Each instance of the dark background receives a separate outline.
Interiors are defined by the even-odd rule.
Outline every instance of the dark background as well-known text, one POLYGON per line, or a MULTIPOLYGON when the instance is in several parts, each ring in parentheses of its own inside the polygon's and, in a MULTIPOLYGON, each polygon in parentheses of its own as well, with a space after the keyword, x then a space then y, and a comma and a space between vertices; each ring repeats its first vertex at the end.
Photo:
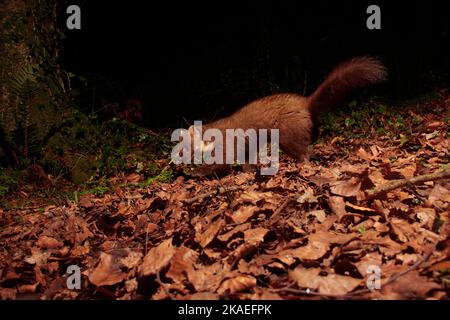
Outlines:
MULTIPOLYGON (((162 2, 135 0, 116 1, 85 0, 69 2, 82 6, 82 30, 67 31, 63 55, 65 68, 77 74, 83 75, 91 81, 81 92, 81 104, 90 108, 99 108, 103 104, 114 101, 124 105, 131 98, 143 99, 144 107, 143 124, 152 127, 184 127, 195 119, 211 120, 216 117, 226 115, 253 99, 272 93, 289 91, 309 95, 336 63, 360 54, 378 55, 386 63, 390 71, 390 81, 384 85, 365 93, 381 95, 392 101, 399 101, 422 93, 449 80, 450 60, 449 11, 445 6, 445 1, 281 1, 270 3, 258 1, 166 1, 162 2), (367 30, 366 25, 366 7, 374 3, 381 7, 381 30, 367 30)), ((65 25, 66 14, 64 4, 60 22, 65 25)))

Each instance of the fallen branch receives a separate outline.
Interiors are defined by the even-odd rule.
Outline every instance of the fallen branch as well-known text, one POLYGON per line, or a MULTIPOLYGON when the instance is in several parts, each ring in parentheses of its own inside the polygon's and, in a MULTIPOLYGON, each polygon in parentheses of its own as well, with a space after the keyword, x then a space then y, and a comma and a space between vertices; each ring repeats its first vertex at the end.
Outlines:
POLYGON ((424 182, 437 180, 445 178, 450 178, 450 169, 447 170, 436 172, 429 174, 420 175, 409 179, 403 179, 393 180, 385 184, 379 186, 373 189, 366 191, 366 195, 365 200, 369 200, 374 198, 381 194, 382 194, 407 185, 419 184, 424 182))

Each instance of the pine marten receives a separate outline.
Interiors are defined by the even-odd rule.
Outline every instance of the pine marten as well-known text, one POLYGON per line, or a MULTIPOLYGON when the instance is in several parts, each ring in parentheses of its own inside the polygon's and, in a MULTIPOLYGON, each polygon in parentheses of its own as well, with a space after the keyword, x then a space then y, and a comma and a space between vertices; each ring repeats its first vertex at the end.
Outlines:
MULTIPOLYGON (((307 97, 292 93, 270 95, 251 102, 230 116, 204 125, 203 130, 214 128, 224 131, 228 129, 279 129, 279 141, 281 149, 286 153, 301 162, 306 154, 308 146, 311 142, 312 131, 317 122, 318 115, 337 104, 353 89, 384 81, 387 77, 386 67, 377 59, 369 56, 361 56, 342 63, 335 67, 313 94, 307 97)), ((190 131, 192 136, 194 130, 191 125, 190 131)))

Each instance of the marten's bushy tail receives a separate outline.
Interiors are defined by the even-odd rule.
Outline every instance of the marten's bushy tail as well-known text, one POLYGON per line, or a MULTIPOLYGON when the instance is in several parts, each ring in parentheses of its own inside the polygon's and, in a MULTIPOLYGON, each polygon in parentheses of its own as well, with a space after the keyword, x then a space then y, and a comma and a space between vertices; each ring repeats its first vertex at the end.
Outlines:
POLYGON ((341 101, 349 91, 353 89, 376 83, 381 82, 387 79, 387 71, 383 63, 374 57, 366 56, 361 56, 342 63, 335 67, 323 82, 310 97, 309 109, 313 116, 319 113, 327 110, 341 101))

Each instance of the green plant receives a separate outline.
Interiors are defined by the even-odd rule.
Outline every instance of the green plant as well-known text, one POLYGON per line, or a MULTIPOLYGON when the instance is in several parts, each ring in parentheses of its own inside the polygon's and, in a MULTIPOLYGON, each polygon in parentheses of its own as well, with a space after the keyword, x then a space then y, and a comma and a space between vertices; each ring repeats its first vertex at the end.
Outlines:
POLYGON ((41 159, 43 155, 43 151, 51 138, 69 123, 74 111, 73 99, 75 94, 70 85, 71 74, 64 71, 59 64, 60 39, 65 36, 57 27, 57 13, 58 7, 55 0, 46 1, 40 0, 25 0, 20 3, 9 1, 8 9, 0 11, 0 65, 4 79, 0 88, 0 126, 5 137, 0 147, 5 148, 5 140, 8 144, 9 153, 16 165, 23 168, 41 159))
POLYGON ((19 172, 11 170, 5 170, 4 168, 0 168, 0 196, 4 196, 13 190, 16 189, 18 181, 19 176, 19 172))
MULTIPOLYGON (((87 194, 93 194, 97 196, 102 196, 111 190, 110 189, 108 186, 104 185, 98 185, 91 189, 83 190, 84 191, 80 192, 80 195, 87 194)), ((75 198, 75 193, 74 196, 75 198)))
POLYGON ((153 177, 148 178, 146 182, 147 185, 151 184, 156 181, 157 182, 161 183, 165 183, 170 182, 173 178, 173 174, 172 170, 167 169, 163 169, 159 174, 153 177))

